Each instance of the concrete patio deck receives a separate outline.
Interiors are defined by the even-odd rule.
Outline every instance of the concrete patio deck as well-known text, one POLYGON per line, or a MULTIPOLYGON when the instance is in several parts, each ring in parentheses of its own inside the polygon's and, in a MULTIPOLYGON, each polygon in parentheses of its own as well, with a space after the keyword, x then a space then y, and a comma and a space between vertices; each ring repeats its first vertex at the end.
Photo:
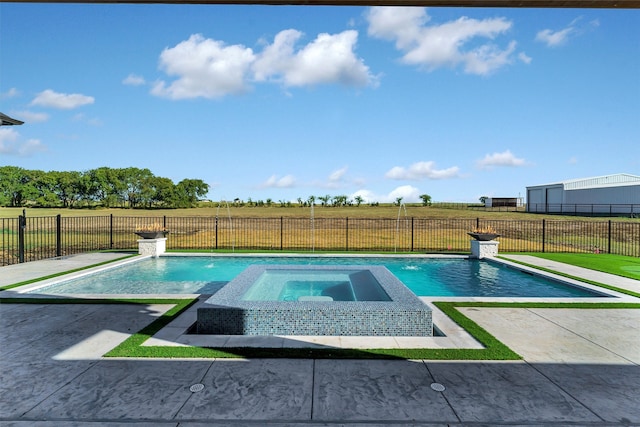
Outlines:
MULTIPOLYGON (((96 304, 53 305, 45 304, 1 304, 0 311, 0 426, 233 426, 303 426, 307 425, 428 426, 501 426, 583 426, 640 425, 640 310, 621 309, 459 308, 462 312, 523 357, 522 361, 499 362, 487 361, 272 359, 229 360, 106 359, 99 356, 167 311, 167 305, 118 305, 96 304), (445 386, 445 391, 435 391, 430 386, 435 382, 445 386), (204 390, 192 392, 190 386, 202 383, 204 390)), ((90 254, 58 260, 48 260, 0 268, 0 286, 100 262, 113 254, 90 254)), ((595 277, 595 272, 564 265, 549 266, 549 261, 534 258, 525 260, 552 268, 631 290, 640 289, 639 282, 607 275, 595 277)))

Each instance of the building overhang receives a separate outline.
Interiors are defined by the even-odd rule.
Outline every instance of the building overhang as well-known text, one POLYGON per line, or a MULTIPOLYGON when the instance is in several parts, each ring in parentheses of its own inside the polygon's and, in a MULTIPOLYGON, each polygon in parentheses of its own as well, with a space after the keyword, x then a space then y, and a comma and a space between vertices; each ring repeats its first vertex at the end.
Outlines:
POLYGON ((24 122, 16 119, 14 119, 0 112, 0 126, 18 125, 22 125, 24 122))

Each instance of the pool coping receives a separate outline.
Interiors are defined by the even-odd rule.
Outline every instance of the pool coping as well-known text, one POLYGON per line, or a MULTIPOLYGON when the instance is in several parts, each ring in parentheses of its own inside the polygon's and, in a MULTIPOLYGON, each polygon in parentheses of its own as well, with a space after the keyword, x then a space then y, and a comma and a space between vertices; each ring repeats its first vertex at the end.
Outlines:
MULTIPOLYGON (((32 294, 28 293, 60 282, 79 278, 84 276, 152 258, 148 255, 139 255, 76 271, 7 290, 0 291, 0 298, 73 298, 96 299, 197 299, 202 294, 32 294)), ((448 296, 428 297, 455 301, 507 301, 522 302, 548 300, 552 302, 569 302, 575 300, 582 302, 612 302, 612 297, 622 302, 635 302, 639 300, 630 295, 543 270, 507 259, 502 255, 495 258, 491 257, 483 258, 483 261, 498 263, 541 277, 557 281, 563 284, 589 290, 607 296, 599 297, 570 298, 558 297, 551 298, 543 297, 462 297, 448 296)), ((429 258, 440 259, 470 259, 469 255, 429 254, 298 254, 276 254, 250 253, 236 254, 232 253, 216 254, 194 253, 164 253, 161 257, 247 257, 266 256, 276 258, 288 258, 292 257, 301 258, 400 258, 417 259, 429 258)))

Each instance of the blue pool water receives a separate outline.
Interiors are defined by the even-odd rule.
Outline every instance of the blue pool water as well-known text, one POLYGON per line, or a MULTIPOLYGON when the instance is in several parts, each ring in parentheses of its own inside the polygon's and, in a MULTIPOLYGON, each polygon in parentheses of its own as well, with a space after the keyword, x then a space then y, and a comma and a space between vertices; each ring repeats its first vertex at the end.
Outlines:
POLYGON ((392 301, 370 270, 355 268, 338 267, 327 270, 311 269, 312 267, 296 266, 304 270, 296 269, 288 265, 284 268, 267 269, 260 274, 241 299, 248 301, 392 301))
POLYGON ((167 257, 153 258, 110 269, 96 274, 52 285, 44 289, 34 290, 33 293, 62 294, 213 294, 251 264, 334 265, 384 265, 401 281, 418 296, 537 297, 601 297, 606 295, 593 292, 522 272, 522 271, 489 261, 459 258, 455 259, 440 258, 366 257, 359 258, 347 257, 167 257))

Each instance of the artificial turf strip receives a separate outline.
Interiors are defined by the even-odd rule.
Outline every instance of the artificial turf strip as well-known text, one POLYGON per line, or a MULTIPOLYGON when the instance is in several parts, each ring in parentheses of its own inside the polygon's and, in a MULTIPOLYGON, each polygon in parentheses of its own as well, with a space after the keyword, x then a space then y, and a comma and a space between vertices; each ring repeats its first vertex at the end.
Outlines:
POLYGON ((522 358, 456 309, 456 303, 436 302, 438 307, 485 346, 485 349, 349 349, 323 348, 319 349, 279 348, 260 348, 248 347, 226 348, 175 347, 153 346, 142 346, 143 343, 197 300, 192 300, 187 303, 179 303, 165 314, 106 354, 105 357, 177 358, 309 358, 322 359, 326 358, 337 359, 417 359, 440 360, 517 360, 522 358))
POLYGON ((528 255, 573 265, 637 280, 640 280, 640 258, 636 257, 627 256, 604 253, 595 254, 593 253, 549 253, 545 252, 539 253, 525 253, 528 255))
MULTIPOLYGON (((176 304, 171 309, 166 312, 156 320, 129 338, 106 354, 105 357, 149 357, 147 356, 135 356, 130 354, 136 350, 146 348, 141 346, 144 342, 168 324, 175 318, 195 303, 198 299, 194 299, 164 300, 156 300, 159 301, 167 301, 161 303, 176 304)), ((166 356, 169 357, 176 357, 174 356, 166 356)), ((157 304, 158 302, 153 302, 157 304)))
POLYGON ((447 302, 441 301, 433 303, 483 345, 485 349, 342 349, 328 348, 324 349, 276 348, 256 348, 250 347, 222 348, 142 346, 142 343, 171 321, 173 316, 178 315, 195 301, 194 300, 184 307, 176 307, 165 314, 166 320, 159 319, 139 332, 105 355, 107 357, 175 358, 279 358, 348 359, 412 359, 435 360, 520 360, 520 356, 459 311, 456 307, 554 308, 605 309, 640 309, 640 303, 555 303, 533 302, 518 303, 508 302, 447 302))
POLYGON ((123 257, 98 263, 83 267, 49 275, 40 277, 35 279, 28 280, 4 286, 0 286, 0 291, 4 290, 8 290, 17 287, 49 279, 76 272, 85 270, 118 261, 133 257, 138 255, 131 254, 123 257))
MULTIPOLYGON (((607 289, 635 297, 640 298, 640 293, 617 287, 613 286, 590 280, 585 278, 579 277, 574 276, 554 270, 520 261, 508 258, 507 261, 522 265, 533 268, 537 270, 543 271, 571 279, 607 289)), ((602 271, 607 273, 612 274, 606 271, 602 271)), ((552 261, 554 259, 548 258, 552 261)))

